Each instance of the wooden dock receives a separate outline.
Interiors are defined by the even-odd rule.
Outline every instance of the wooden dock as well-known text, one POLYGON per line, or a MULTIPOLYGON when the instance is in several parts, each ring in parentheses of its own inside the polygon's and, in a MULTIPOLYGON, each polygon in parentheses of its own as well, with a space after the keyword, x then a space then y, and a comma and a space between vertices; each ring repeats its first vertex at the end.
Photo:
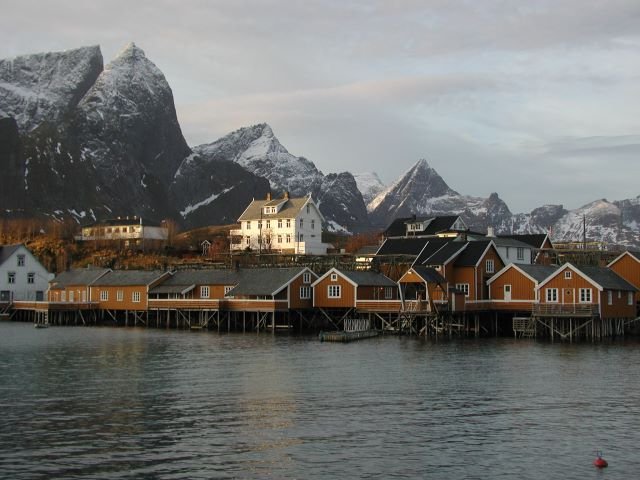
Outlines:
POLYGON ((319 332, 319 340, 322 342, 341 342, 345 343, 369 338, 377 337, 380 333, 376 330, 365 330, 361 331, 355 331, 349 332, 345 331, 325 332, 319 332))

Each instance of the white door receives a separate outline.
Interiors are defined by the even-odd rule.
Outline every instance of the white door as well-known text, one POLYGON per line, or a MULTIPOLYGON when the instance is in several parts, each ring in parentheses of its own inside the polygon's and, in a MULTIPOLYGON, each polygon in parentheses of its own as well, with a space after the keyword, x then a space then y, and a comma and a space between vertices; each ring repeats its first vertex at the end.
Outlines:
POLYGON ((506 302, 510 302, 511 300, 511 285, 507 285, 504 285, 504 299, 506 302))

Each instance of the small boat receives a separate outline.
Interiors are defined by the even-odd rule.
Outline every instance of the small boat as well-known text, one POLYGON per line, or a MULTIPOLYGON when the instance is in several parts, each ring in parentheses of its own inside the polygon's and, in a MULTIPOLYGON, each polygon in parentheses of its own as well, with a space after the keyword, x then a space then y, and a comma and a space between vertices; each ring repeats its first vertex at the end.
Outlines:
POLYGON ((48 328, 49 326, 49 324, 47 323, 34 323, 34 327, 37 328, 48 328))

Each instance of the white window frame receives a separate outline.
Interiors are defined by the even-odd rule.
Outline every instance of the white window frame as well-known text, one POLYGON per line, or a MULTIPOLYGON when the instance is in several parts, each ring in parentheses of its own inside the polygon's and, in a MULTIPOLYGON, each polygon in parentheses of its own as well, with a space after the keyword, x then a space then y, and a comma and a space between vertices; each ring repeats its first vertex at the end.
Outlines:
POLYGON ((305 286, 301 286, 299 290, 300 299, 311 299, 311 287, 307 285, 305 286))
POLYGON ((492 259, 487 259, 485 263, 485 269, 486 273, 494 273, 495 271, 495 267, 494 260, 492 259))
POLYGON ((210 298, 210 287, 208 286, 201 286, 200 289, 200 297, 203 298, 210 298))
POLYGON ((74 302, 75 297, 74 295, 74 291, 72 290, 70 290, 69 293, 69 302, 74 302))
POLYGON ((133 291, 132 294, 132 302, 135 303, 140 303, 141 301, 141 293, 138 291, 133 291))
POLYGON ((393 287, 388 286, 384 288, 384 297, 386 300, 393 299, 393 287))
POLYGON ((227 295, 234 287, 235 286, 230 286, 226 285, 228 286, 224 286, 224 295, 227 295))
POLYGON ((336 281, 338 280, 338 275, 336 273, 332 273, 330 277, 330 280, 335 282, 336 281))
POLYGON ((66 302, 66 291, 64 290, 62 290, 60 295, 61 301, 62 302, 66 302))
POLYGON ((35 284, 35 272, 29 272, 27 275, 27 283, 30 284, 35 284))
POLYGON ((591 288, 580 288, 579 291, 579 303, 584 304, 588 304, 593 303, 592 290, 591 288))
POLYGON ((100 301, 108 301, 109 299, 109 291, 107 290, 101 290, 100 293, 100 301))
POLYGON ((303 283, 306 284, 310 284, 311 282, 311 274, 310 272, 307 272, 303 273, 303 283))
POLYGON ((517 247, 517 259, 520 260, 524 260, 524 247, 517 247))
POLYGON ((282 228, 282 219, 278 219, 278 225, 277 223, 278 228, 282 228))
POLYGON ((332 284, 327 286, 327 297, 331 299, 337 299, 341 298, 341 285, 337 284, 332 284))
POLYGON ((24 254, 21 254, 17 255, 17 266, 20 267, 24 267, 25 265, 26 256, 24 254))
POLYGON ((634 301, 634 296, 633 292, 629 291, 627 297, 628 297, 627 299, 628 305, 632 305, 634 304, 633 299, 634 301))
POLYGON ((117 290, 116 295, 116 301, 120 302, 124 301, 124 291, 122 290, 117 290))
POLYGON ((291 219, 286 219, 286 228, 290 228, 291 226, 291 219))
POLYGON ((545 298, 547 303, 558 303, 558 288, 546 288, 545 291, 545 298))
POLYGON ((456 290, 458 290, 464 292, 466 298, 468 298, 469 297, 470 285, 469 283, 457 283, 455 286, 456 290))
POLYGON ((612 305, 613 303, 613 292, 610 290, 608 290, 607 293, 608 305, 612 305))
POLYGON ((565 280, 569 280, 572 279, 572 271, 570 270, 566 270, 564 273, 564 278, 565 280))

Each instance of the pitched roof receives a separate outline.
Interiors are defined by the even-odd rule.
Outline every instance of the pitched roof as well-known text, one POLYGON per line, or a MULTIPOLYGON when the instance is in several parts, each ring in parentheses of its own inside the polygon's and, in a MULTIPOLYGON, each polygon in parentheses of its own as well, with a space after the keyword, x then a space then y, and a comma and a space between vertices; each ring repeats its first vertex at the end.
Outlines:
POLYGON ((557 266, 552 266, 532 264, 518 264, 517 267, 523 271, 537 282, 539 283, 554 273, 559 267, 557 266))
POLYGON ((110 271, 109 269, 101 268, 96 268, 88 267, 90 268, 75 269, 62 272, 59 274, 50 282, 54 288, 57 287, 63 287, 75 285, 90 285, 92 284, 101 277, 110 271))
POLYGON ((476 266, 481 259, 488 246, 492 243, 491 240, 486 240, 482 241, 477 241, 467 242, 467 246, 456 259, 454 264, 457 266, 476 266))
POLYGON ((115 270, 108 273, 94 282, 94 285, 99 286, 115 286, 144 285, 148 285, 154 282, 164 275, 168 273, 163 271, 156 270, 152 271, 132 270, 115 270))
MULTIPOLYGON (((263 219, 264 220, 284 218, 295 218, 297 214, 301 211, 304 206, 312 198, 307 196, 308 197, 294 198, 289 198, 285 203, 278 213, 268 214, 263 214, 263 208, 274 203, 274 200, 253 200, 237 220, 239 221, 243 221, 263 219)), ((281 202, 281 199, 274 204, 276 204, 281 202)))
POLYGON ((519 241, 531 246, 535 248, 542 248, 544 242, 547 237, 547 234, 516 234, 514 235, 500 235, 496 238, 507 238, 519 241))
POLYGON ((170 293, 179 293, 183 294, 193 289, 197 285, 219 285, 232 286, 238 283, 240 275, 239 271, 234 270, 214 269, 207 269, 199 270, 190 269, 186 270, 180 270, 175 272, 163 282, 149 291, 153 294, 170 293))
POLYGON ((607 267, 612 267, 610 266, 617 262, 625 256, 628 255, 630 256, 637 261, 640 262, 640 252, 637 251, 627 250, 621 254, 615 258, 615 259, 608 263, 607 267))
POLYGON ((21 244, 17 244, 15 245, 8 245, 0 246, 0 265, 2 264, 16 252, 19 248, 24 246, 21 244))
POLYGON ((496 246, 512 247, 517 248, 525 248, 530 249, 533 247, 528 243, 526 243, 518 239, 510 237, 504 237, 500 236, 498 237, 487 237, 481 240, 492 240, 496 246))
POLYGON ((147 219, 143 219, 140 217, 133 216, 131 217, 108 219, 101 220, 90 224, 83 225, 83 228, 91 227, 114 226, 120 226, 124 225, 127 226, 134 225, 153 226, 157 227, 161 226, 161 222, 154 221, 147 219))
POLYGON ((405 238, 388 238, 380 247, 376 254, 377 256, 384 255, 399 255, 418 256, 427 242, 432 239, 413 237, 407 237, 405 238))
POLYGON ((352 271, 338 270, 338 272, 342 274, 353 282, 359 286, 398 286, 391 279, 380 273, 371 271, 352 271))
POLYGON ((455 255, 462 250, 465 249, 468 242, 455 241, 454 239, 441 239, 445 242, 436 242, 430 241, 425 247, 418 258, 415 263, 422 265, 443 265, 455 255))
POLYGON ((383 234, 386 238, 407 236, 407 223, 412 223, 430 221, 426 227, 424 231, 416 232, 416 235, 426 236, 427 235, 435 235, 441 232, 447 231, 451 231, 454 224, 459 217, 458 215, 453 215, 449 216, 421 217, 404 217, 395 219, 387 228, 383 234))
POLYGON ((293 267, 289 268, 271 268, 249 269, 241 270, 238 284, 226 295, 230 296, 271 296, 277 293, 287 284, 306 269, 305 267, 293 267))
POLYGON ((614 290, 636 291, 636 288, 614 272, 614 271, 606 267, 584 266, 574 267, 605 289, 614 290))
POLYGON ((416 265, 411 268, 426 282, 432 283, 445 284, 446 281, 442 275, 433 268, 420 265, 416 265))

